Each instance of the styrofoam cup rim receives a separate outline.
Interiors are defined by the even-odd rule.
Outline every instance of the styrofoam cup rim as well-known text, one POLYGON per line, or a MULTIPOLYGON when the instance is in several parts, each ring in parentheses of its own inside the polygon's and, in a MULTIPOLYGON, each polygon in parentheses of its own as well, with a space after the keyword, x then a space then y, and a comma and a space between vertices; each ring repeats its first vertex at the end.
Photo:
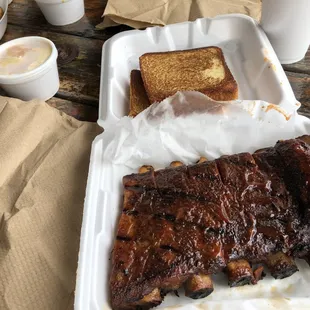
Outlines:
POLYGON ((66 1, 60 0, 35 0, 36 2, 44 4, 61 4, 73 1, 78 1, 76 0, 64 0, 66 1))
POLYGON ((0 20, 0 24, 6 16, 8 12, 8 10, 9 0, 4 0, 5 2, 5 6, 4 13, 0 20))
POLYGON ((31 79, 43 72, 44 72, 52 67, 58 56, 58 52, 54 43, 50 40, 46 38, 38 36, 30 36, 14 39, 2 44, 0 47, 0 52, 5 49, 14 45, 25 42, 29 42, 31 40, 41 40, 47 42, 51 46, 52 50, 51 54, 45 62, 36 68, 28 72, 20 73, 21 74, 1 75, 0 73, 0 84, 13 84, 23 82, 27 80, 31 79))

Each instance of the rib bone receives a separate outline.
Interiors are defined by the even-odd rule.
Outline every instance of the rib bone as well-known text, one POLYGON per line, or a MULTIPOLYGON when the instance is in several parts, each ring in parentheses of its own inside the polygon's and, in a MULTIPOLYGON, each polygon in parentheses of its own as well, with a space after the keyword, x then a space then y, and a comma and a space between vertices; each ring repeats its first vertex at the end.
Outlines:
POLYGON ((212 279, 210 275, 198 274, 190 277, 186 282, 184 286, 185 290, 185 295, 193 299, 198 299, 203 298, 209 295, 213 292, 213 284, 212 279))
POLYGON ((153 166, 149 165, 144 165, 140 167, 139 172, 140 174, 148 172, 154 170, 153 166))
POLYGON ((185 165, 181 162, 179 161, 178 161, 173 161, 172 163, 171 161, 170 167, 177 167, 185 165))
POLYGON ((266 262, 270 272, 272 276, 276 279, 282 279, 290 276, 295 273, 298 269, 293 259, 282 252, 278 252, 274 254, 273 254, 268 257, 266 262))
POLYGON ((160 290, 157 288, 155 288, 152 292, 145 296, 141 299, 135 303, 136 308, 144 308, 154 307, 160 304, 161 303, 163 298, 162 298, 160 290))
POLYGON ((232 287, 240 286, 252 283, 254 278, 252 269, 250 265, 246 260, 242 259, 228 263, 226 269, 227 267, 228 284, 232 287))
POLYGON ((207 161, 209 160, 205 157, 200 157, 200 158, 197 163, 197 164, 202 163, 207 161))

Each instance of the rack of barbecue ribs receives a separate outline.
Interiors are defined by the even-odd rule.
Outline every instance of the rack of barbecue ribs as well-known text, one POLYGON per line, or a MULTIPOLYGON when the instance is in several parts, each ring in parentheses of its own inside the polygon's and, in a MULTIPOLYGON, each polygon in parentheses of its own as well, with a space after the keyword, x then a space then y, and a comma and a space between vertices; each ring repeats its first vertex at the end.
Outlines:
POLYGON ((303 258, 309 262, 310 254, 310 143, 310 136, 303 136, 292 140, 280 141, 274 147, 258 150, 254 154, 244 153, 222 157, 213 161, 207 161, 202 158, 196 165, 186 166, 179 162, 173 162, 169 168, 155 171, 151 166, 143 166, 137 174, 128 175, 123 178, 124 192, 124 202, 112 255, 112 270, 110 280, 111 301, 113 309, 148 309, 161 303, 166 293, 184 287, 186 296, 196 299, 205 297, 213 291, 212 275, 221 272, 226 272, 230 287, 257 283, 264 275, 263 266, 267 266, 272 276, 277 279, 288 277, 298 270, 293 258, 303 258))

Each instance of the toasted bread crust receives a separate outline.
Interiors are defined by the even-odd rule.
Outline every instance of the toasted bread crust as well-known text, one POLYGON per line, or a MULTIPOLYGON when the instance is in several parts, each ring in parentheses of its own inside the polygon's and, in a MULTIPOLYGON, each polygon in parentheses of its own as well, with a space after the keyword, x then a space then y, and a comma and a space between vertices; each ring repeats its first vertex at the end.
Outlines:
POLYGON ((238 98, 238 86, 226 63, 222 50, 218 47, 211 47, 180 51, 153 53, 149 53, 145 54, 140 57, 140 65, 142 77, 147 94, 151 103, 159 102, 170 96, 174 95, 178 91, 183 91, 187 90, 198 91, 209 96, 211 98, 218 101, 226 101, 233 100, 238 98), (220 68, 221 73, 224 77, 218 77, 218 73, 214 67, 220 68))
POLYGON ((141 72, 138 70, 132 70, 130 76, 130 109, 129 116, 135 117, 138 114, 150 106, 150 103, 144 87, 143 82, 141 75, 141 72))

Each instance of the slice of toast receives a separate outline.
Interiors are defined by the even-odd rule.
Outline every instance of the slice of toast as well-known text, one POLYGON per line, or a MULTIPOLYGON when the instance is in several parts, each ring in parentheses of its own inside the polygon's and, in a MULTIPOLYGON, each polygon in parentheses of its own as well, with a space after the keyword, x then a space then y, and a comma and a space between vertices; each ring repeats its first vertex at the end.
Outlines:
POLYGON ((238 86, 226 63, 222 50, 218 47, 210 47, 189 50, 168 52, 152 53, 143 54, 140 58, 140 67, 145 88, 150 101, 152 103, 161 101, 179 91, 198 91, 217 101, 224 101, 233 100, 238 98, 238 86))
POLYGON ((150 106, 150 102, 146 93, 141 75, 141 72, 138 70, 132 70, 130 76, 130 109, 129 116, 135 117, 138 114, 150 106))

